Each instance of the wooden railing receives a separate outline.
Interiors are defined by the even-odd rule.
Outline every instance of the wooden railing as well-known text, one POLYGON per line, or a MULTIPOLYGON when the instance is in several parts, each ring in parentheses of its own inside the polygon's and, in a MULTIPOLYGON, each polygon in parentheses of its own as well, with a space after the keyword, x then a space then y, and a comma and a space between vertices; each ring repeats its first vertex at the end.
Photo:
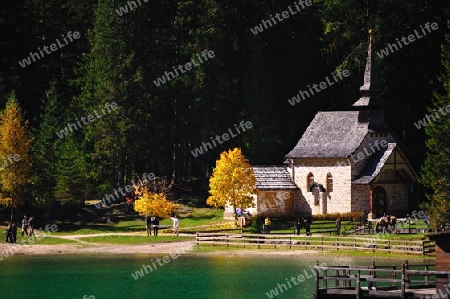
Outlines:
POLYGON ((196 233, 196 245, 229 246, 252 247, 262 248, 266 247, 279 248, 301 249, 322 250, 362 250, 374 252, 402 253, 409 254, 417 254, 422 255, 434 252, 434 241, 416 241, 390 240, 374 236, 373 238, 351 237, 304 237, 269 234, 239 234, 217 233, 196 233))
POLYGON ((442 271, 432 271, 428 270, 431 265, 422 265, 426 270, 410 270, 407 262, 403 265, 401 270, 397 270, 394 266, 382 266, 375 267, 374 265, 367 267, 329 266, 319 266, 318 261, 314 267, 315 275, 315 298, 341 298, 344 296, 347 298, 358 298, 366 297, 375 298, 379 297, 390 298, 407 298, 431 296, 436 293, 436 276, 446 279, 450 283, 450 272, 442 271), (419 279, 411 279, 414 277, 419 277, 419 279))

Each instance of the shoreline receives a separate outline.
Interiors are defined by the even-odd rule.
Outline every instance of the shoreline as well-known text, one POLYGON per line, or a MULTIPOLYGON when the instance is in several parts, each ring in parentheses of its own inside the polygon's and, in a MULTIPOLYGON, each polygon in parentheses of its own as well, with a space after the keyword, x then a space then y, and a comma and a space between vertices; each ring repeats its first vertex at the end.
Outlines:
POLYGON ((26 245, 0 244, 0 261, 13 256, 38 256, 91 255, 119 255, 154 254, 159 255, 177 253, 182 255, 199 256, 209 256, 256 257, 268 258, 277 257, 283 258, 318 259, 330 258, 338 260, 343 259, 364 260, 368 261, 375 260, 405 260, 403 259, 425 261, 434 260, 434 257, 419 257, 411 255, 405 256, 395 256, 391 257, 374 255, 360 256, 353 256, 349 254, 336 254, 332 252, 324 251, 298 249, 298 250, 268 249, 240 249, 234 248, 228 249, 225 247, 216 249, 212 251, 197 251, 195 241, 180 241, 178 242, 167 242, 144 244, 129 244, 123 245, 99 243, 93 243, 83 244, 79 243, 71 244, 58 244, 48 245, 40 244, 26 245))

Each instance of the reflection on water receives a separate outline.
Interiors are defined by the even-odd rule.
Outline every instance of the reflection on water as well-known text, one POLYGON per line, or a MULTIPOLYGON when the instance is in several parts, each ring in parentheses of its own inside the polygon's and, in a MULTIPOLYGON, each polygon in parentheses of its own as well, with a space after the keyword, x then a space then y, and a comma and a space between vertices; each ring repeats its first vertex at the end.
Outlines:
MULTIPOLYGON (((301 257, 253 256, 205 256, 183 255, 175 259, 167 255, 141 255, 111 255, 83 256, 79 255, 65 256, 14 256, 0 262, 0 299, 64 298, 77 299, 93 297, 97 299, 106 298, 119 299, 150 298, 270 298, 270 296, 278 298, 313 298, 314 280, 311 269, 318 258, 301 257), (147 267, 155 262, 158 267, 147 267), (136 271, 141 271, 138 280, 136 271)), ((371 260, 360 260, 350 257, 320 257, 320 262, 330 265, 369 265, 371 260)), ((400 265, 402 261, 397 260, 383 263, 400 265)))

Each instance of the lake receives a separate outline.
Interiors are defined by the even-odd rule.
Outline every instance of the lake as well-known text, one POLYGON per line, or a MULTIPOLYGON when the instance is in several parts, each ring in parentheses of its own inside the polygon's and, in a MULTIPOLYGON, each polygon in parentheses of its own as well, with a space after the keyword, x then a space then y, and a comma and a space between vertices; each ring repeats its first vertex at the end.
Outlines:
MULTIPOLYGON (((89 255, 17 256, 10 257, 0 262, 0 299, 7 299, 83 299, 111 299, 155 298, 164 299, 175 298, 179 299, 204 298, 313 298, 314 278, 311 269, 317 259, 308 257, 240 256, 184 255, 180 256, 136 254, 128 255, 89 255)), ((371 261, 358 261, 349 257, 328 257, 325 261, 321 255, 320 261, 332 265, 350 265, 361 264, 368 265, 371 261)), ((400 260, 395 264, 401 264, 400 260)))

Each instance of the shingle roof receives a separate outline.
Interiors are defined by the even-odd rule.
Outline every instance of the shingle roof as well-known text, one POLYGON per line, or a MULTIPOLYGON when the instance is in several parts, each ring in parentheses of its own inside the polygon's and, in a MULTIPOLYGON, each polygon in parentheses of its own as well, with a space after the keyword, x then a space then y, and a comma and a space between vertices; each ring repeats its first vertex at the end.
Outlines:
POLYGON ((352 184, 369 184, 379 173, 383 167, 386 162, 394 151, 397 145, 396 143, 388 143, 388 145, 372 155, 370 160, 365 168, 362 172, 360 177, 352 182, 352 184))
POLYGON ((285 166, 252 166, 256 180, 256 188, 259 189, 299 189, 293 182, 285 166))
POLYGON ((310 157, 324 158, 327 157, 346 157, 353 153, 360 144, 368 132, 368 121, 358 122, 359 115, 359 111, 337 111, 335 112, 318 112, 295 147, 286 155, 287 158, 310 157))
POLYGON ((391 131, 384 121, 384 112, 381 110, 372 110, 370 111, 346 111, 318 112, 296 145, 285 157, 288 158, 337 158, 348 157, 357 149, 364 138, 370 132, 386 132, 391 131))

